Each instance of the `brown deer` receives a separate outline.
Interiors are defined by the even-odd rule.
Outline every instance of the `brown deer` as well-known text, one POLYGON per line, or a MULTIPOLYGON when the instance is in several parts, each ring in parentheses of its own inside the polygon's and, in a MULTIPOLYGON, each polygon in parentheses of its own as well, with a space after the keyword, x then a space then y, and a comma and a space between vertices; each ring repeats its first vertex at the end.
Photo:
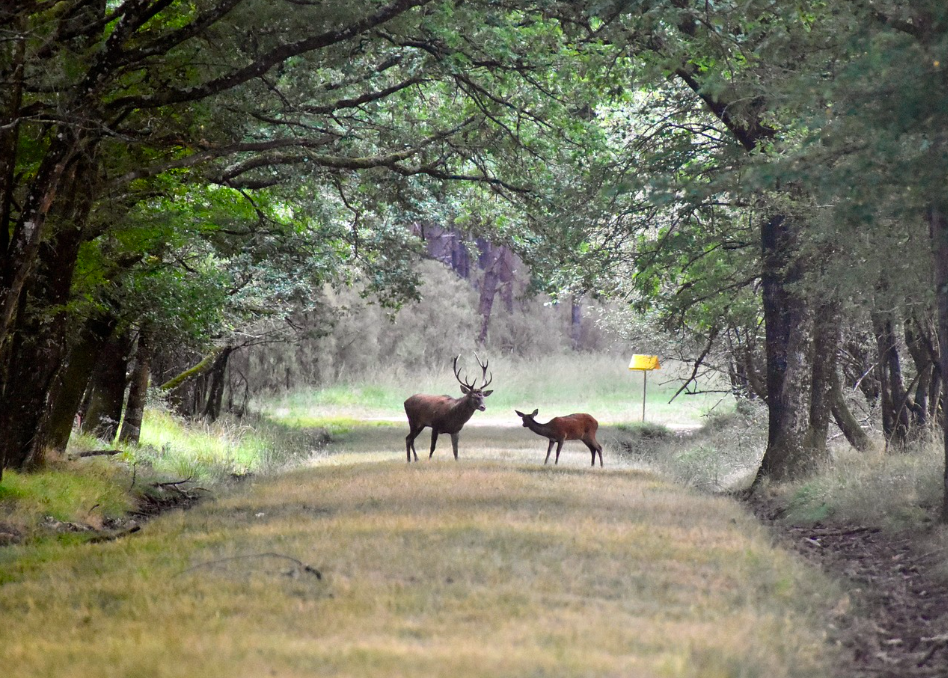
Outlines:
POLYGON ((581 440, 588 448, 592 455, 592 466, 595 466, 596 455, 598 451, 600 464, 602 468, 602 447, 597 441, 595 435, 598 428, 598 422, 590 414, 578 413, 560 417, 555 417, 545 424, 538 423, 535 419, 539 409, 535 409, 532 414, 525 414, 515 409, 516 414, 522 419, 523 425, 538 435, 549 439, 549 444, 544 464, 548 463, 554 442, 557 443, 555 462, 556 465, 565 440, 581 440))
POLYGON ((488 362, 482 363, 474 354, 478 364, 482 369, 482 386, 476 387, 477 378, 470 384, 461 379, 457 365, 460 355, 454 358, 453 369, 456 378, 464 395, 460 398, 443 395, 414 394, 403 403, 411 430, 406 438, 406 449, 408 461, 418 460, 413 441, 425 427, 432 427, 429 460, 433 455, 439 433, 450 434, 453 448, 454 458, 458 461, 458 440, 459 432, 476 410, 485 411, 484 399, 494 391, 485 389, 492 380, 492 375, 488 378, 488 362))

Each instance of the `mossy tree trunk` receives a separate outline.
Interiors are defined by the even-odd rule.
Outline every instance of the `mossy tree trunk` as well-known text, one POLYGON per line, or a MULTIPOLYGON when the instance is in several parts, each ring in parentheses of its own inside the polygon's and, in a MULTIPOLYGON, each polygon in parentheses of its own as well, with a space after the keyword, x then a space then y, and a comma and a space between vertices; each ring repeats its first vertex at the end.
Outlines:
MULTIPOLYGON (((936 203, 930 207, 928 215, 934 258, 937 317, 937 333, 940 352, 940 373, 944 375, 948 374, 948 213, 946 205, 936 203)), ((943 491, 941 521, 948 524, 948 417, 942 417, 942 423, 945 463, 943 475, 943 491)), ((948 379, 942 379, 943 401, 948 403, 948 379)))
POLYGON ((129 381, 129 391, 119 438, 122 442, 135 444, 139 443, 150 376, 151 350, 151 340, 148 327, 144 326, 139 329, 134 364, 129 381))
POLYGON ((761 231, 762 253, 762 282, 767 368, 768 443, 755 484, 765 477, 780 480, 793 478, 812 470, 814 462, 808 447, 809 417, 809 401, 812 373, 810 355, 812 347, 812 319, 807 301, 798 284, 802 277, 802 263, 796 256, 799 225, 780 214, 764 221, 761 231))

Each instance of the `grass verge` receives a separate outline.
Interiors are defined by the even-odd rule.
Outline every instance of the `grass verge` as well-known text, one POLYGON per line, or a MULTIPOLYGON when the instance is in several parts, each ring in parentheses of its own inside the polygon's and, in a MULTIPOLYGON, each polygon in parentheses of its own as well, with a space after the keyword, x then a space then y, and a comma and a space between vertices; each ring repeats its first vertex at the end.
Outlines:
POLYGON ((86 530, 86 538, 145 503, 173 504, 179 493, 197 487, 214 490, 239 477, 263 474, 288 467, 319 453, 328 443, 330 426, 298 427, 254 417, 237 420, 226 417, 213 424, 189 423, 159 408, 146 411, 140 446, 118 445, 121 454, 110 457, 76 458, 79 452, 114 447, 108 442, 79 434, 73 435, 66 458, 51 460, 48 468, 32 473, 5 472, 0 487, 0 545, 17 541, 40 539, 75 539, 83 536, 69 533, 69 528, 86 530), (160 484, 167 481, 185 483, 171 487, 160 484), (59 523, 69 523, 64 531, 59 523))

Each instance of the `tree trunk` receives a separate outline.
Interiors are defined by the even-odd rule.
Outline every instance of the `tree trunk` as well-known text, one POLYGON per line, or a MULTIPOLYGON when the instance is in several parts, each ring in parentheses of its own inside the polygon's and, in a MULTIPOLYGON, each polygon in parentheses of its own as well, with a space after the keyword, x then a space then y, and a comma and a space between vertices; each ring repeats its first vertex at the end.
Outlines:
POLYGON ((484 267, 484 276, 481 287, 478 312, 482 319, 481 328, 478 336, 477 343, 483 346, 488 336, 491 313, 498 286, 499 278, 497 271, 502 253, 502 249, 493 246, 485 241, 483 245, 483 254, 481 260, 484 267))
POLYGON ((814 468, 814 462, 806 446, 807 440, 809 407, 808 398, 811 374, 809 355, 811 346, 811 329, 810 314, 806 300, 795 284, 801 279, 802 263, 796 259, 796 227, 785 217, 778 215, 767 220, 762 227, 762 281, 767 363, 768 444, 754 485, 766 477, 781 481, 799 476, 814 468))
POLYGON ((913 405, 904 383, 892 317, 873 313, 872 321, 877 344, 878 356, 877 373, 881 387, 881 398, 883 430, 887 443, 897 449, 904 449, 910 426, 910 412, 913 405))
POLYGON ((500 270, 499 274, 500 280, 500 291, 505 310, 511 315, 514 311, 514 289, 516 281, 516 274, 515 255, 509 247, 503 246, 500 270))
POLYGON ((32 327, 33 323, 24 320, 22 313, 15 323, 21 327, 15 332, 11 348, 11 363, 8 374, 9 380, 0 402, 0 447, 5 467, 20 469, 42 464, 42 455, 37 444, 37 437, 46 407, 48 394, 60 364, 62 349, 55 332, 48 332, 32 327))
POLYGON ((129 391, 119 438, 122 443, 139 444, 150 374, 151 348, 148 327, 142 326, 139 331, 134 366, 131 374, 129 391))
MULTIPOLYGON (((941 375, 948 375, 948 216, 943 205, 930 206, 928 215, 934 258, 937 317, 937 332, 939 348, 939 366, 941 375)), ((948 523, 948 417, 942 417, 943 440, 945 463, 943 474, 943 491, 941 517, 942 523, 948 523)), ((948 402, 948 379, 941 378, 943 402, 948 402)))
POLYGON ((581 297, 574 294, 571 299, 571 313, 570 332, 571 346, 574 351, 578 351, 581 347, 582 343, 582 328, 581 297))
POLYGON ((832 388, 837 379, 837 354, 840 341, 839 310, 838 302, 831 300, 820 305, 814 319, 814 331, 809 419, 805 444, 805 448, 813 464, 825 462, 828 458, 826 444, 830 419, 833 406, 832 388))
POLYGON ((931 384, 934 374, 934 363, 927 344, 931 341, 924 336, 929 323, 919 321, 917 317, 911 317, 905 324, 905 336, 906 344, 915 366, 917 376, 912 413, 913 417, 913 427, 926 428, 930 423, 930 404, 931 384))
POLYGON ((66 448, 76 416, 79 410, 93 372, 101 353, 116 325, 115 317, 110 315, 104 318, 98 317, 91 318, 84 324, 78 339, 69 351, 65 366, 58 376, 50 397, 50 406, 42 428, 41 437, 45 448, 61 451, 66 448))
POLYGON ((60 231, 39 250, 35 270, 22 281, 17 310, 8 322, 12 330, 5 343, 0 339, 0 429, 0 467, 21 468, 42 464, 41 427, 47 411, 48 399, 66 350, 66 335, 69 319, 66 307, 69 298, 73 273, 82 239, 82 231, 91 206, 91 190, 85 183, 84 166, 80 163, 66 170, 66 189, 54 215, 60 231))
POLYGON ((209 382, 207 389, 207 399, 202 415, 208 420, 213 422, 219 417, 220 413, 225 384, 226 370, 229 357, 234 350, 234 347, 226 347, 219 353, 207 375, 209 382))
POLYGON ((91 398, 89 408, 83 423, 82 430, 111 443, 115 438, 121 418, 127 382, 128 356, 131 344, 130 334, 126 331, 110 339, 93 373, 91 384, 91 398))
POLYGON ((838 376, 833 374, 831 390, 832 414, 836 423, 850 444, 860 452, 867 452, 871 445, 870 439, 853 415, 846 402, 838 376))

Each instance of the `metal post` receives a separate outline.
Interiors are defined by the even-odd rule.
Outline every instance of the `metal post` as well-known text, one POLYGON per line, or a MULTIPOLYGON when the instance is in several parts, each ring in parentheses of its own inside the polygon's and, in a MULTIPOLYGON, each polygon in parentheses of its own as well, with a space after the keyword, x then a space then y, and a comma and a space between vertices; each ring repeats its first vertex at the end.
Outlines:
POLYGON ((642 414, 642 422, 646 421, 645 420, 646 397, 647 389, 647 378, 648 370, 642 370, 643 376, 643 391, 642 414))

